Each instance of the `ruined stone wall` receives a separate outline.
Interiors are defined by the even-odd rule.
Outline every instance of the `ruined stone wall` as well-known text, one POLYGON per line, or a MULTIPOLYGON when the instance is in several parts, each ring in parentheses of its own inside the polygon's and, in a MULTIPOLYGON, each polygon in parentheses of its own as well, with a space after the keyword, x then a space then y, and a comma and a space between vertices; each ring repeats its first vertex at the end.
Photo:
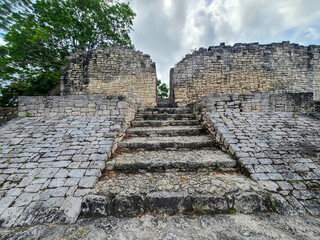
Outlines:
POLYGON ((150 58, 150 56, 129 48, 119 47, 101 48, 92 50, 88 52, 78 52, 73 54, 69 57, 67 66, 62 70, 61 83, 61 95, 103 94, 110 95, 126 95, 137 101, 137 103, 143 106, 156 106, 156 69, 155 64, 150 58))
POLYGON ((192 54, 189 54, 182 60, 170 72, 170 94, 171 100, 181 105, 192 102, 204 95, 213 93, 218 94, 270 93, 285 92, 314 92, 314 100, 320 100, 320 46, 301 46, 297 44, 291 44, 287 42, 259 45, 258 43, 246 44, 236 44, 232 47, 223 45, 210 47, 207 49, 201 48, 192 54))

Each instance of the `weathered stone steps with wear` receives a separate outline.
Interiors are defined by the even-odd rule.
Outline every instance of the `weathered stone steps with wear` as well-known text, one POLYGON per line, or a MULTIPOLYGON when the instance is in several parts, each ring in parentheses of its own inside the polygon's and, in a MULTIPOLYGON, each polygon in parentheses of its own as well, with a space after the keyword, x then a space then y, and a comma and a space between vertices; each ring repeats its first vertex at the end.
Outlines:
POLYGON ((139 137, 129 138, 119 142, 118 147, 127 150, 152 150, 154 151, 167 149, 165 150, 191 149, 198 149, 209 148, 214 149, 214 144, 213 139, 206 135, 201 135, 199 136, 188 136, 166 137, 139 137))
POLYGON ((165 120, 167 121, 161 120, 135 120, 131 122, 131 127, 150 127, 169 126, 190 126, 199 125, 199 121, 197 120, 182 120, 184 121, 178 120, 165 120))
POLYGON ((170 100, 166 99, 159 99, 157 102, 157 107, 160 108, 173 108, 178 106, 174 103, 170 102, 170 100))
POLYGON ((269 196, 258 184, 239 173, 236 169, 237 162, 227 154, 217 149, 213 140, 187 108, 168 110, 172 107, 168 101, 161 101, 154 110, 141 109, 132 124, 132 128, 127 130, 126 137, 118 144, 119 148, 114 158, 106 163, 107 170, 102 181, 97 184, 95 189, 87 195, 82 203, 82 216, 105 216, 132 217, 149 212, 153 214, 164 213, 172 214, 197 213, 201 214, 220 213, 232 213, 236 212, 249 213, 271 211, 273 206, 269 196))
POLYGON ((201 135, 207 132, 207 129, 200 126, 163 126, 161 127, 142 127, 132 128, 127 130, 127 136, 132 137, 149 137, 168 136, 166 137, 175 136, 184 136, 201 135))
POLYGON ((143 108, 139 109, 139 113, 142 114, 185 114, 192 113, 191 109, 186 107, 172 108, 167 107, 163 108, 156 107, 158 108, 143 108))
POLYGON ((252 213, 270 211, 272 207, 268 194, 261 189, 258 184, 244 176, 236 174, 198 173, 158 173, 132 174, 116 173, 112 172, 107 174, 106 179, 98 183, 94 191, 89 195, 85 197, 82 203, 82 212, 83 216, 106 216, 110 215, 120 217, 125 217, 136 216, 142 212, 177 214, 197 211, 201 214, 218 213, 252 213))
POLYGON ((204 150, 184 151, 181 150, 177 151, 143 151, 131 153, 125 153, 118 156, 106 164, 109 170, 132 172, 142 171, 155 172, 162 172, 170 170, 183 171, 208 171, 217 170, 219 171, 235 169, 237 162, 230 156, 219 150, 214 151, 212 150, 204 150))
POLYGON ((143 114, 139 113, 138 115, 137 113, 135 120, 141 121, 142 120, 194 120, 195 118, 196 117, 192 114, 191 113, 187 114, 153 114, 149 113, 147 114, 143 114))

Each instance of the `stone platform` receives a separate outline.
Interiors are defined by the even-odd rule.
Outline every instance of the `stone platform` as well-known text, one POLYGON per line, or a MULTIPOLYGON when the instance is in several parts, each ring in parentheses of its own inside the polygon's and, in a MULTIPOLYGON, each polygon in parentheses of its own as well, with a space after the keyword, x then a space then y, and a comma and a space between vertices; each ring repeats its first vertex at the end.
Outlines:
MULTIPOLYGON (((220 239, 241 238, 278 239, 315 239, 319 234, 319 220, 306 215, 319 215, 319 148, 320 144, 319 119, 312 115, 296 111, 289 111, 252 110, 261 107, 252 101, 241 106, 251 106, 250 111, 240 111, 235 103, 204 104, 199 102, 194 112, 198 119, 191 116, 192 110, 186 107, 177 107, 165 102, 159 103, 159 107, 139 109, 136 119, 128 116, 127 110, 117 111, 119 104, 115 103, 107 109, 103 109, 104 102, 95 105, 93 96, 89 107, 81 111, 82 105, 77 103, 79 97, 75 97, 74 103, 81 109, 69 117, 65 111, 50 111, 51 117, 45 117, 46 108, 40 108, 31 113, 39 117, 27 116, 13 120, 0 128, 0 214, 1 226, 11 229, 0 229, 0 238, 8 239, 30 238, 35 235, 44 238, 96 238, 144 238, 202 238, 220 239), (131 128, 127 129, 129 120, 133 120, 131 128), (61 223, 73 223, 69 227, 61 223), (127 135, 120 141, 125 130, 127 135), (190 232, 187 228, 200 230, 190 232)), ((105 98, 106 102, 111 101, 122 101, 121 98, 105 98)), ((34 108, 31 102, 26 101, 26 110, 34 108)), ((285 108, 280 97, 279 106, 285 108)))

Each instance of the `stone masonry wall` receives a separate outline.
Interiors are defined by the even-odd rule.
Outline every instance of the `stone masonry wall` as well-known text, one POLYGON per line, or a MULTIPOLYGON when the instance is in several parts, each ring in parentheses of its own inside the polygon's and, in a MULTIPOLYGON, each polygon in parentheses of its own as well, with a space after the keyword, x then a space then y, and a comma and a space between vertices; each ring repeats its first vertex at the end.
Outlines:
POLYGON ((61 95, 103 94, 110 95, 125 95, 129 96, 143 106, 156 106, 156 69, 155 64, 150 58, 150 56, 129 48, 119 47, 101 48, 86 52, 78 52, 73 54, 69 57, 67 66, 62 70, 61 83, 61 95))
POLYGON ((246 44, 235 44, 233 47, 222 44, 219 46, 212 46, 207 49, 201 48, 192 54, 189 54, 182 60, 170 72, 170 98, 181 106, 194 101, 205 95, 213 93, 220 94, 268 93, 289 92, 314 92, 314 100, 320 100, 320 46, 301 46, 297 44, 291 44, 287 42, 259 45, 258 43, 246 44))
POLYGON ((6 122, 12 119, 16 116, 15 113, 16 115, 16 110, 18 109, 14 108, 0 108, 0 126, 6 122))

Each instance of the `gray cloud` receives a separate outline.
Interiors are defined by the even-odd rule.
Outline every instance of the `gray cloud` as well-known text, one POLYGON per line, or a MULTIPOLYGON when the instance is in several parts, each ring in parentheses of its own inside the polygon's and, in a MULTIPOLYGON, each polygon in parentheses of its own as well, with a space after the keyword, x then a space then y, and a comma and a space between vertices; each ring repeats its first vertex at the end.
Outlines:
POLYGON ((302 44, 320 44, 320 0, 213 0, 130 0, 131 6, 137 14, 133 28, 134 30, 131 35, 134 43, 137 49, 151 55, 157 66, 158 77, 168 83, 170 68, 179 61, 192 49, 200 47, 206 47, 224 42, 231 45, 237 42, 257 42, 264 43, 277 42, 287 40, 302 44))

